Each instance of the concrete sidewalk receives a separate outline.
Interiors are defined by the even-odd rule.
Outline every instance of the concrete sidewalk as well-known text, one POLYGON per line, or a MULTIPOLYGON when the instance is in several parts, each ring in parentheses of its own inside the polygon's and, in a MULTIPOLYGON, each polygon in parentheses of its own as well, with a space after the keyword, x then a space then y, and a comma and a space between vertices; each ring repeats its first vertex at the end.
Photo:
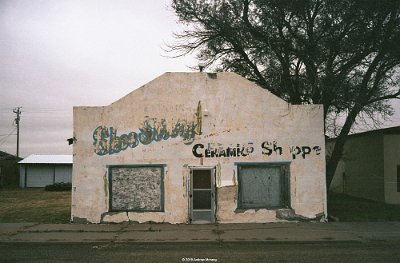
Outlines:
POLYGON ((259 241, 268 242, 356 242, 400 240, 400 222, 376 222, 362 223, 354 222, 350 223, 340 222, 332 223, 284 223, 248 224, 190 225, 150 224, 47 224, 25 223, 0 223, 0 242, 202 242, 206 241, 211 242, 259 241))

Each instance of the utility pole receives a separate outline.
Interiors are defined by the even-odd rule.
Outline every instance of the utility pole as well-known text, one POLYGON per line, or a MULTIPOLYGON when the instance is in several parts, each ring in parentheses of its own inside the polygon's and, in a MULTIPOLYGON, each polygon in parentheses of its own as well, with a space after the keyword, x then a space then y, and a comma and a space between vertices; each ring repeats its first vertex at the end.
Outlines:
POLYGON ((17 128, 17 149, 16 154, 18 158, 19 156, 19 124, 20 120, 21 110, 22 107, 18 107, 13 110, 13 111, 16 115, 15 121, 17 128))

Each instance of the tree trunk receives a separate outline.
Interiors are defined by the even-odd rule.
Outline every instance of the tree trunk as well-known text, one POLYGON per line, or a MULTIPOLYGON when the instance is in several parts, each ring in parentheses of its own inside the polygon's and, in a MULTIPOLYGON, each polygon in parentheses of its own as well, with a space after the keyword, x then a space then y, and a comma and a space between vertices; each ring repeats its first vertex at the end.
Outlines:
POLYGON ((328 190, 331 183, 336 170, 338 164, 342 156, 343 151, 345 142, 353 124, 357 116, 361 110, 363 108, 360 106, 355 106, 347 117, 346 120, 338 137, 336 138, 334 147, 332 153, 331 157, 327 160, 326 181, 326 185, 328 190))

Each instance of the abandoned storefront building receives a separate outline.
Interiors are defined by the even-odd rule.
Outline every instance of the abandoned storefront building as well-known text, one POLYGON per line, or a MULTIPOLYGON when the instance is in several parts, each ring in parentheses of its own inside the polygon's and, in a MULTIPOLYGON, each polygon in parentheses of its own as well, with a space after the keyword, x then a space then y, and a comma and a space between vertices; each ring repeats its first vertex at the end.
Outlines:
POLYGON ((166 73, 108 106, 100 107, 74 107, 74 146, 72 208, 72 222, 113 222, 222 223, 275 222, 301 219, 308 220, 323 219, 326 215, 325 154, 323 108, 319 105, 291 105, 264 89, 234 73, 166 73))

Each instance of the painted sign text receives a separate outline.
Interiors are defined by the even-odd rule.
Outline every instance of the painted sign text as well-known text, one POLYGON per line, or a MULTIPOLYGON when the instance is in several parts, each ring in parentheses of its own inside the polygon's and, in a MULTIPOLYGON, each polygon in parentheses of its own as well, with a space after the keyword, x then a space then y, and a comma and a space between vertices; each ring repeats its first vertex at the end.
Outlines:
POLYGON ((189 145, 192 143, 197 133, 197 123, 183 120, 184 121, 178 120, 172 126, 168 127, 166 120, 162 119, 158 122, 156 118, 146 118, 143 125, 138 131, 134 131, 124 134, 118 134, 116 129, 112 127, 98 126, 93 133, 93 144, 95 149, 95 153, 100 156, 109 154, 109 155, 121 152, 129 148, 135 148, 140 144, 147 145, 153 142, 159 142, 161 141, 179 137, 183 138, 183 143, 189 145))
MULTIPOLYGON (((246 144, 225 145, 218 143, 199 144, 195 144, 192 149, 193 155, 198 158, 207 158, 230 157, 245 157, 254 154, 255 149, 253 144, 254 143, 250 142, 246 144)), ((262 155, 269 156, 275 155, 280 156, 284 154, 285 152, 289 152, 293 160, 296 159, 304 159, 308 156, 313 155, 320 155, 321 151, 321 146, 294 146, 286 147, 279 146, 276 141, 266 141, 261 144, 262 155)))

